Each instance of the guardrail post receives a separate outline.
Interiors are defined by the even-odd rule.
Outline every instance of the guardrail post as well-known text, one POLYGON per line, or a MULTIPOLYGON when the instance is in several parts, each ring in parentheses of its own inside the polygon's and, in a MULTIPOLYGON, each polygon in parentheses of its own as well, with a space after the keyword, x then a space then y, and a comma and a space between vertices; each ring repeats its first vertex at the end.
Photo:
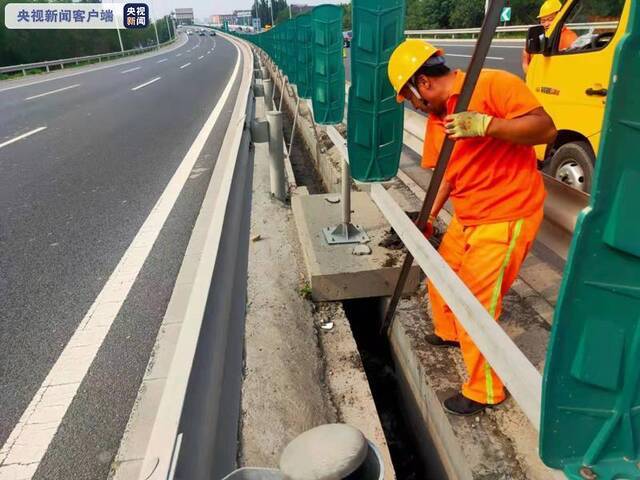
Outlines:
POLYGON ((282 112, 271 110, 266 113, 269 129, 270 174, 271 192, 274 197, 282 201, 286 201, 286 185, 284 161, 283 126, 282 112))
POLYGON ((64 65, 62 62, 60 65, 60 69, 64 69, 64 65))
POLYGON ((47 72, 50 72, 50 68, 49 65, 46 65, 45 67, 47 72))
POLYGON ((23 76, 26 76, 27 75, 26 70, 27 69, 22 69, 23 76))
POLYGON ((268 112, 274 109, 273 100, 273 81, 270 79, 264 79, 263 81, 264 97, 265 107, 268 112))

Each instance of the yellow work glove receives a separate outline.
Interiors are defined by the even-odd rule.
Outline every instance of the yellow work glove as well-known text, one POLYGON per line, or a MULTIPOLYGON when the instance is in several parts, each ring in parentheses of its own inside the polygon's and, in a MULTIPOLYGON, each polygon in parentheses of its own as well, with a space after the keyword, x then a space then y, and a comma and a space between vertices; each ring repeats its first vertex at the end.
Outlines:
POLYGON ((445 119, 445 127, 447 135, 454 140, 457 139, 473 137, 484 137, 493 118, 492 116, 476 112, 464 112, 456 114, 448 115, 445 119))

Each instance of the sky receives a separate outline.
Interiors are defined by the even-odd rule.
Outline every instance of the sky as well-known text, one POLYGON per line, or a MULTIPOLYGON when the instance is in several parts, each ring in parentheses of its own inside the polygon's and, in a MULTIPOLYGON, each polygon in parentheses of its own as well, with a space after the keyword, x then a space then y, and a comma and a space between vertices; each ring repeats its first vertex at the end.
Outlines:
MULTIPOLYGON (((194 14, 196 18, 204 19, 214 14, 228 14, 236 10, 250 9, 255 2, 251 0, 149 0, 145 1, 151 5, 151 10, 157 12, 154 16, 162 16, 168 13, 175 8, 186 8, 190 7, 194 8, 194 14)), ((295 0, 290 3, 297 4, 319 5, 326 3, 346 3, 347 0, 295 0)))

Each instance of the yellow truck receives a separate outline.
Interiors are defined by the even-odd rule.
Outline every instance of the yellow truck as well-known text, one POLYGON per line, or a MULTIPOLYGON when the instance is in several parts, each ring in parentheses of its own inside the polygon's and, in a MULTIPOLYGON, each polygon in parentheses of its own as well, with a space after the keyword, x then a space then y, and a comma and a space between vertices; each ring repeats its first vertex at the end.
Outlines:
POLYGON ((595 161, 598 149, 615 48, 626 31, 631 5, 639 0, 567 0, 547 30, 541 25, 530 28, 527 36, 526 49, 532 56, 526 78, 527 83, 556 123, 559 133, 555 145, 537 147, 538 157, 547 173, 559 180, 587 193, 591 190, 595 161), (566 41, 567 36, 573 40, 569 46, 566 41))

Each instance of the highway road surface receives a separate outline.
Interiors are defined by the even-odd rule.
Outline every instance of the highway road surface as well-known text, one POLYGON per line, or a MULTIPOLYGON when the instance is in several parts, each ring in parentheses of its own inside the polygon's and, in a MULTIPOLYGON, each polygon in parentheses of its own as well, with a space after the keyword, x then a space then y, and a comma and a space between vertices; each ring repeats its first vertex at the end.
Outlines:
MULTIPOLYGON (((523 77, 521 62, 521 56, 524 45, 524 41, 498 41, 494 40, 485 63, 485 68, 503 69, 523 77)), ((475 45, 475 41, 453 40, 448 40, 440 39, 438 40, 428 40, 438 47, 444 49, 446 57, 447 63, 450 67, 466 70, 471 58, 475 45)), ((350 59, 351 49, 346 49, 347 55, 345 62, 347 80, 350 80, 350 59)))
POLYGON ((193 36, 153 55, 14 82, 0 82, 0 364, 0 479, 106 480, 142 379, 189 237, 204 196, 236 96, 240 58, 234 45, 220 37, 193 36))

